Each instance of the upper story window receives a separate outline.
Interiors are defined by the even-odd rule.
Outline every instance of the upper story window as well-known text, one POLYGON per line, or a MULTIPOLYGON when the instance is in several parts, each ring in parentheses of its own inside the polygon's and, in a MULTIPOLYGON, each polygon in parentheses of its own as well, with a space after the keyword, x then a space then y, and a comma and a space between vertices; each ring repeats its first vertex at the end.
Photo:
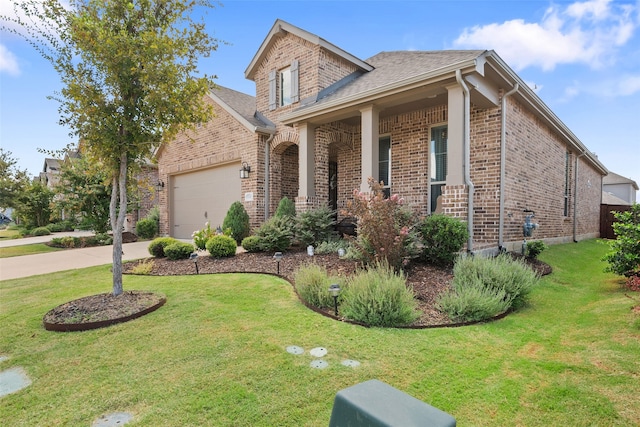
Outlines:
POLYGON ((280 74, 279 85, 280 89, 279 98, 279 106, 284 106, 288 105, 292 103, 291 90, 291 85, 292 81, 291 76, 291 67, 288 67, 280 71, 279 76, 280 74))
POLYGON ((287 67, 279 71, 273 70, 269 73, 269 109, 274 110, 278 107, 286 106, 299 101, 299 85, 298 72, 299 62, 295 59, 288 68, 287 67))

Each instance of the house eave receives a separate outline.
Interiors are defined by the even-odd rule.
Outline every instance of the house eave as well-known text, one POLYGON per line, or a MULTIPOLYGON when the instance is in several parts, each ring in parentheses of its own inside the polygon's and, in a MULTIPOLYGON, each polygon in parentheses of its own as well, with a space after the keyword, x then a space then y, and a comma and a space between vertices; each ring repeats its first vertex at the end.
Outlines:
POLYGON ((251 123, 243 116, 231 107, 223 100, 214 93, 209 90, 208 96, 248 130, 253 133, 274 134, 276 130, 275 126, 257 126, 251 123))

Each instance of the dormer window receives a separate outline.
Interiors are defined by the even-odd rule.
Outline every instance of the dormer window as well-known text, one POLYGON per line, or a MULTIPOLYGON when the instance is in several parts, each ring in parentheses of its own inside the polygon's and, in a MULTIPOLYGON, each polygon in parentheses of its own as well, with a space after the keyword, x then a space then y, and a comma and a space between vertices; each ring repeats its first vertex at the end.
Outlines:
POLYGON ((269 74, 269 109, 274 110, 278 107, 286 106, 299 101, 298 61, 294 60, 289 67, 284 68, 277 72, 273 69, 269 74))
POLYGON ((291 89, 291 85, 292 81, 291 76, 291 67, 288 67, 280 71, 279 76, 280 74, 279 85, 280 89, 279 98, 279 106, 284 106, 292 104, 291 89))

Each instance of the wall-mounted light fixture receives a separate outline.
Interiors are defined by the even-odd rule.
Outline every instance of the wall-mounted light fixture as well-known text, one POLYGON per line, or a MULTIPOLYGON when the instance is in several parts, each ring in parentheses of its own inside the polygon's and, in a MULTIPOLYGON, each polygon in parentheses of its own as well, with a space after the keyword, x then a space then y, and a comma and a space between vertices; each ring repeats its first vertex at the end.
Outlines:
POLYGON ((246 162, 242 162, 242 167, 240 170, 240 177, 241 179, 245 179, 249 177, 249 174, 251 170, 251 168, 246 162))
POLYGON ((161 191, 164 188, 165 184, 161 179, 159 179, 156 184, 156 189, 157 191, 161 191))

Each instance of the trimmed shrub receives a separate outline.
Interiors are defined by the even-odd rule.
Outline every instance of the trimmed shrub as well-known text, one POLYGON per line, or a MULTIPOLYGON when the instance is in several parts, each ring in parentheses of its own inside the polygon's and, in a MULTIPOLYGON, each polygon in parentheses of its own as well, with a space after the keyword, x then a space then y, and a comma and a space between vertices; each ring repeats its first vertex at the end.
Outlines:
POLYGON ((295 217, 296 215, 295 203, 291 200, 285 197, 280 200, 274 216, 279 217, 295 217))
POLYGON ((428 263, 440 266, 448 266, 453 264, 459 252, 468 238, 468 232, 465 223, 458 219, 439 214, 436 214, 425 217, 419 226, 423 247, 420 255, 420 259, 428 263))
POLYGON ((261 241, 260 237, 256 236, 249 236, 245 238, 244 238, 241 243, 242 247, 248 252, 260 252, 261 250, 261 241))
POLYGON ((164 249, 165 254, 168 259, 173 260, 188 259, 195 249, 193 245, 185 242, 178 241, 168 245, 164 249))
POLYGON ((225 230, 225 236, 228 228, 230 231, 230 236, 235 239, 236 243, 240 244, 245 237, 249 236, 250 232, 250 221, 249 216, 241 202, 237 201, 232 203, 224 219, 222 226, 223 230, 225 230))
POLYGON ((256 236, 260 237, 260 242, 261 250, 266 252, 271 251, 283 251, 290 247, 291 243, 291 218, 284 216, 275 216, 266 220, 256 232, 256 236))
POLYGON ((329 239, 333 231, 333 226, 335 225, 334 214, 336 213, 327 206, 322 206, 299 214, 296 218, 295 234, 297 239, 303 246, 314 245, 329 239))
POLYGON ((468 283, 464 286, 443 294, 437 299, 436 308, 445 313, 453 320, 459 322, 469 322, 486 320, 491 318, 508 310, 511 304, 511 302, 505 291, 493 288, 486 287, 481 279, 477 278, 472 283, 468 283))
POLYGON ((527 242, 526 249, 526 256, 533 259, 537 258, 539 254, 543 252, 547 247, 542 240, 538 240, 536 241, 527 242))
POLYGON ((105 233, 99 233, 94 236, 96 240, 99 245, 110 245, 113 243, 113 239, 109 234, 105 233))
POLYGON ((372 326, 385 326, 390 327, 407 325, 416 320, 419 316, 412 289, 407 287, 404 274, 395 272, 393 268, 384 262, 377 262, 368 269, 360 272, 350 278, 345 289, 341 294, 343 299, 341 310, 342 315, 346 318, 372 326))
POLYGON ((328 290, 329 286, 333 283, 343 283, 342 279, 338 277, 330 277, 327 272, 326 269, 316 264, 311 263, 299 268, 294 274, 294 279, 295 287, 302 300, 308 304, 320 308, 332 308, 334 305, 334 300, 328 290))
POLYGON ((318 244, 315 248, 315 253, 320 255, 321 254, 333 254, 337 253, 339 249, 344 249, 346 254, 349 247, 351 246, 349 242, 345 240, 340 239, 338 240, 332 240, 324 241, 318 244))
POLYGON ((149 218, 145 218, 138 221, 136 225, 136 233, 140 238, 145 239, 151 239, 158 234, 158 222, 149 218))
POLYGON ((80 238, 71 236, 67 236, 63 237, 53 237, 49 245, 53 247, 66 248, 74 248, 80 246, 80 238))
POLYGON ((157 258, 161 258, 166 256, 164 251, 165 247, 177 242, 180 242, 176 239, 171 237, 162 237, 154 239, 149 245, 148 248, 149 253, 153 256, 157 258))
POLYGON ((51 233, 48 228, 44 227, 38 227, 34 229, 33 229, 31 233, 32 235, 37 236, 41 236, 50 235, 51 233))
POLYGON ((232 237, 223 235, 217 235, 212 237, 208 240, 206 244, 206 248, 209 253, 211 257, 217 258, 234 256, 236 252, 237 246, 236 241, 232 237))

